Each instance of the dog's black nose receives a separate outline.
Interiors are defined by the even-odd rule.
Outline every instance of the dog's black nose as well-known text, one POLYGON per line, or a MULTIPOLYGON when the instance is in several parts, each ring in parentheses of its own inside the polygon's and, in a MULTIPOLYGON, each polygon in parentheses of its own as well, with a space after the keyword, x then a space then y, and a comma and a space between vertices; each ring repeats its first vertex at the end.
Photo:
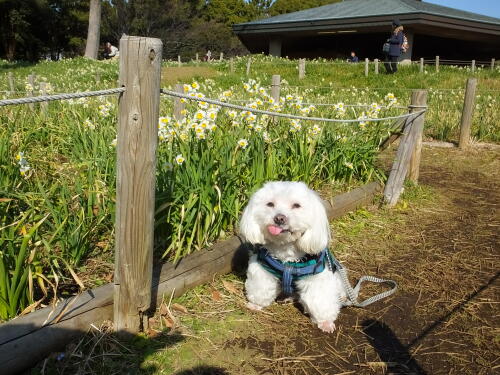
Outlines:
POLYGON ((279 225, 281 225, 286 224, 287 220, 287 217, 285 215, 281 214, 277 214, 274 218, 274 222, 279 225))

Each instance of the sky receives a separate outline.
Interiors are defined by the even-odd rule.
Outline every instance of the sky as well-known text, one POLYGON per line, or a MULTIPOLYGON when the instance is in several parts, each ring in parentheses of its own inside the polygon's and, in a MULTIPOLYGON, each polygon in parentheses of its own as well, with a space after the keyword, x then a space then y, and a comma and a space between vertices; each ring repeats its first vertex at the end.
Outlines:
POLYGON ((423 0, 426 2, 454 8, 485 15, 492 17, 500 18, 500 0, 423 0))

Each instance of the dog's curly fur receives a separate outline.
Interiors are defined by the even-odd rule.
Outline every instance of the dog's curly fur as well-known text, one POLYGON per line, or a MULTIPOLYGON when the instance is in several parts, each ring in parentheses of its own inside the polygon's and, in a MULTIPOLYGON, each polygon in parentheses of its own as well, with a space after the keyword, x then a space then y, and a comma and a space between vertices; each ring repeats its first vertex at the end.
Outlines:
MULTIPOLYGON (((301 182, 276 181, 267 183, 252 196, 242 215, 240 223, 240 232, 247 241, 255 245, 263 245, 273 257, 283 262, 299 260, 307 254, 317 254, 327 247, 330 240, 330 229, 326 211, 320 196, 301 182)), ((341 308, 341 300, 346 296, 339 274, 326 268, 323 272, 297 280, 296 287, 300 302, 315 324, 323 331, 332 332, 336 329, 334 322, 341 308)), ((245 286, 249 309, 259 310, 271 304, 281 292, 280 280, 266 270, 258 263, 256 254, 250 257, 245 286)))

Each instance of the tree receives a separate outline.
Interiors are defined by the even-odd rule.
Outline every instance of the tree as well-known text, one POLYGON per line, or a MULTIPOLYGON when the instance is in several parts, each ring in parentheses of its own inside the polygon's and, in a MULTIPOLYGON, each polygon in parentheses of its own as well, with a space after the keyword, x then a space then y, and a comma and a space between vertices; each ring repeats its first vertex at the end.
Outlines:
POLYGON ((272 16, 303 10, 329 4, 334 3, 341 1, 342 0, 276 0, 269 9, 269 14, 272 16))
POLYGON ((85 53, 85 57, 92 59, 97 59, 98 52, 99 46, 100 35, 101 13, 101 0, 90 0, 90 5, 88 29, 87 39, 85 53))

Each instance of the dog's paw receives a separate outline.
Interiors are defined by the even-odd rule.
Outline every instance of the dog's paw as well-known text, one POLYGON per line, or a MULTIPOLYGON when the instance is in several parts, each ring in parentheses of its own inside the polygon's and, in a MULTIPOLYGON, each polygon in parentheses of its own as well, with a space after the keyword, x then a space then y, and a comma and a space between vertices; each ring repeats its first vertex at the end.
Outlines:
POLYGON ((246 307, 251 310, 254 311, 262 311, 263 307, 259 305, 249 302, 247 302, 246 307))
POLYGON ((335 331, 336 327, 334 322, 332 321, 325 321, 318 323, 318 328, 324 332, 328 333, 332 333, 335 331))

